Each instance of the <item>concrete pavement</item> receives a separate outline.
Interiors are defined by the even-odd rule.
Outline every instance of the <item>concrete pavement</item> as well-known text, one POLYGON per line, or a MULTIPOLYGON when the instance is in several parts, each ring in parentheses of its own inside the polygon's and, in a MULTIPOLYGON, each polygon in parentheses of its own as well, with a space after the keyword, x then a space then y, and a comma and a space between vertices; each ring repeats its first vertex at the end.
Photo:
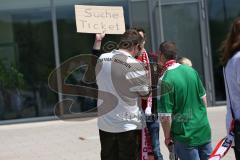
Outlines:
MULTIPOLYGON (((0 160, 100 160, 100 146, 96 121, 96 118, 93 119, 87 119, 80 121, 63 121, 59 120, 55 121, 41 122, 7 125, 0 125, 0 160)), ((208 114, 212 129, 212 133, 213 147, 215 146, 216 142, 222 138, 226 135, 225 130, 225 106, 221 107, 214 107, 208 109, 208 114)), ((166 148, 163 144, 163 134, 161 129, 160 137, 161 149, 164 156, 166 160, 168 159, 168 152, 166 148)), ((231 149, 223 160, 234 160, 233 151, 231 149)))

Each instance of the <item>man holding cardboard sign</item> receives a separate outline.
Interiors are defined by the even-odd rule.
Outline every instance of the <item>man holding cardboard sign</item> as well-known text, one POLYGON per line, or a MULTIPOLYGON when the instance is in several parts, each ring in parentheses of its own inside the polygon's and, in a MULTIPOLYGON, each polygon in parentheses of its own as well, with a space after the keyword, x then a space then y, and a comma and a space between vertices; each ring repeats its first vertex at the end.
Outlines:
POLYGON ((110 111, 105 114, 101 114, 98 118, 98 124, 101 146, 101 160, 138 160, 140 155, 140 137, 141 129, 145 126, 138 100, 139 96, 148 96, 150 89, 150 82, 147 76, 147 72, 144 66, 133 57, 140 55, 143 48, 143 37, 135 30, 128 30, 123 34, 119 44, 119 50, 114 50, 111 52, 102 54, 99 58, 96 67, 96 80, 98 87, 98 113, 100 113, 111 107, 110 111), (111 94, 113 98, 109 98, 105 92, 111 94))
POLYGON ((111 6, 99 6, 75 5, 76 22, 77 26, 77 32, 88 33, 101 33, 105 32, 107 34, 123 34, 125 31, 125 24, 124 20, 123 9, 122 7, 111 6))

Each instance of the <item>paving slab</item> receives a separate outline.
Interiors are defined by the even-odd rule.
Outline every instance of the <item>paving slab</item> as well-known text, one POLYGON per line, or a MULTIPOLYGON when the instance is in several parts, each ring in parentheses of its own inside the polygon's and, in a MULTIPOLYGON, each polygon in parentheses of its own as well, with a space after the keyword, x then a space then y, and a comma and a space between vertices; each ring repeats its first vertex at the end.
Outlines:
MULTIPOLYGON (((60 120, 43 122, 25 123, 20 124, 2 125, 0 127, 0 160, 100 160, 100 146, 97 125, 97 118, 91 118, 89 119, 84 119, 73 121, 64 121, 60 120)), ((226 135, 225 122, 225 116, 226 112, 225 105, 221 107, 214 107, 208 108, 208 114, 211 125, 212 130, 212 134, 213 146, 222 138, 226 135)), ((164 156, 165 160, 169 159, 168 158, 168 152, 163 142, 163 134, 161 128, 160 135, 161 150, 164 156)), ((232 150, 230 150, 226 157, 222 160, 234 160, 234 155, 232 150)))

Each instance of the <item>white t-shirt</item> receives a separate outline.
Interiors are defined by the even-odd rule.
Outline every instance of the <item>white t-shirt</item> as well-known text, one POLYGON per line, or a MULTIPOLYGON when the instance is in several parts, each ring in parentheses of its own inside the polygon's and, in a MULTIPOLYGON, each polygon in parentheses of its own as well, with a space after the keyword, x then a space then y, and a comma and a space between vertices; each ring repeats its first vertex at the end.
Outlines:
POLYGON ((230 106, 230 102, 231 100, 231 103, 235 118, 240 120, 240 51, 239 51, 229 60, 225 68, 225 72, 226 76, 224 77, 225 79, 225 83, 227 102, 227 116, 226 121, 228 131, 229 130, 232 118, 232 116, 230 106), (228 90, 227 88, 228 85, 228 90), (230 96, 230 99, 229 98, 230 96))
POLYGON ((141 107, 139 107, 138 100, 140 95, 147 95, 149 91, 149 85, 150 83, 147 77, 147 72, 144 66, 129 54, 129 53, 122 50, 115 50, 111 52, 103 54, 99 57, 96 67, 96 79, 98 87, 98 125, 99 129, 107 132, 116 133, 124 132, 132 130, 140 129, 144 126, 141 107))

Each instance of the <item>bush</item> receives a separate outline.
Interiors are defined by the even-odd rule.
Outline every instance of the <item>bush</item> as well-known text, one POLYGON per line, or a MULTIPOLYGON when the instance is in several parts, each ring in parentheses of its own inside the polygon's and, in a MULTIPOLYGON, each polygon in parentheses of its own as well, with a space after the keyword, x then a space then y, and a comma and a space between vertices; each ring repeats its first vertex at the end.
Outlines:
POLYGON ((0 59, 0 88, 10 89, 21 88, 24 86, 24 81, 23 74, 18 71, 13 65, 8 66, 5 64, 3 59, 0 59))

